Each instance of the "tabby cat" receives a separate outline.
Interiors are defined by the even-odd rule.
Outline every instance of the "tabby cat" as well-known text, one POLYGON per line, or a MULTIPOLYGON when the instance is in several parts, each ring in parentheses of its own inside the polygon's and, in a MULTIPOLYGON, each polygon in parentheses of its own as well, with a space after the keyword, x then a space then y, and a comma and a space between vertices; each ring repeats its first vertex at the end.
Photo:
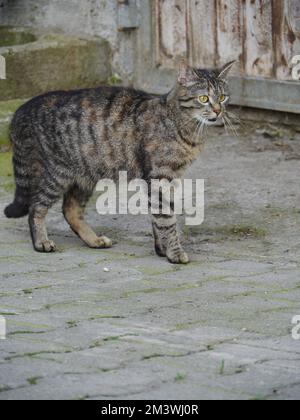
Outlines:
MULTIPOLYGON (((112 246, 111 240, 104 236, 97 236, 84 219, 84 211, 98 181, 104 178, 117 180, 120 171, 127 171, 129 179, 141 178, 150 183, 152 179, 165 179, 171 181, 182 177, 185 171, 200 154, 203 144, 202 132, 205 126, 214 125, 219 120, 226 117, 226 108, 229 98, 227 76, 234 62, 230 62, 220 70, 203 70, 181 65, 177 83, 171 92, 160 97, 129 88, 105 87, 85 90, 52 92, 35 98, 25 104, 16 112, 11 125, 11 137, 14 155, 13 159, 16 185, 15 201, 4 210, 7 218, 19 218, 29 215, 29 223, 34 249, 40 252, 54 252, 57 246, 48 238, 45 221, 48 210, 63 196, 63 213, 72 230, 91 248, 108 248, 112 246)), ((174 213, 170 215, 159 214, 152 217, 156 253, 176 264, 187 264, 190 260, 181 245, 174 213)))

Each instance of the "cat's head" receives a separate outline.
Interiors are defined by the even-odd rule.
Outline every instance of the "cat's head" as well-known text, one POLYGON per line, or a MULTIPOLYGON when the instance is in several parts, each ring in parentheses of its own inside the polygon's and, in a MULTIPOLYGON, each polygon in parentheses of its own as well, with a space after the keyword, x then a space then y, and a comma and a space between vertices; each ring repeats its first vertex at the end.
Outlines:
POLYGON ((180 108, 188 112, 190 117, 196 119, 200 122, 205 122, 206 125, 214 125, 221 119, 224 114, 225 110, 230 98, 228 88, 227 77, 235 61, 226 64, 223 68, 216 70, 208 70, 192 68, 181 62, 178 80, 178 99, 180 108))

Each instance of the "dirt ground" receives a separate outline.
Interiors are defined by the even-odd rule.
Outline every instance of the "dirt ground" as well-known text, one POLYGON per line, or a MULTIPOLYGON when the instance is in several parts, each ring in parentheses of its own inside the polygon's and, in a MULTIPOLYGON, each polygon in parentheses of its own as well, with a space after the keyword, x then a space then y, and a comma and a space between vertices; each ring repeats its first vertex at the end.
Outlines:
POLYGON ((283 126, 247 123, 236 137, 220 128, 210 129, 205 151, 186 177, 205 178, 205 221, 201 227, 182 227, 185 246, 192 260, 188 267, 174 266, 154 255, 149 219, 143 216, 100 217, 96 212, 94 199, 90 204, 88 217, 95 229, 111 237, 115 244, 112 250, 98 251, 87 249, 68 228, 58 206, 51 212, 48 223, 50 236, 59 246, 59 252, 50 256, 33 253, 26 220, 10 221, 3 217, 3 208, 11 201, 13 183, 8 153, 0 153, 1 179, 0 206, 0 314, 7 320, 7 338, 0 341, 0 399, 278 399, 300 399, 300 342, 292 338, 292 318, 300 313, 299 239, 300 223, 299 187, 300 163, 300 134, 283 126))

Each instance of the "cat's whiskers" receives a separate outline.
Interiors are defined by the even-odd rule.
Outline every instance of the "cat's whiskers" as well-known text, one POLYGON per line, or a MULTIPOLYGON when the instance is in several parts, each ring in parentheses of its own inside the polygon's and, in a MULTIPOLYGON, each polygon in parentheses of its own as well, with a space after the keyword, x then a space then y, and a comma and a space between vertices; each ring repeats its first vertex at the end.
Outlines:
POLYGON ((204 119, 201 124, 199 122, 197 133, 197 140, 200 140, 202 136, 202 134, 204 123, 204 119))
POLYGON ((233 132, 235 133, 236 137, 239 137, 238 132, 235 126, 234 127, 234 123, 231 121, 230 117, 229 119, 233 132))
POLYGON ((232 125, 231 125, 229 117, 225 114, 224 115, 224 119, 227 125, 227 126, 230 130, 231 131, 234 133, 232 127, 232 125))
POLYGON ((240 117, 238 115, 231 111, 226 111, 226 113, 229 117, 234 118, 235 118, 241 121, 240 117))
POLYGON ((200 132, 199 134, 202 139, 204 139, 207 128, 206 122, 205 118, 202 123, 200 128, 200 132))
POLYGON ((197 138, 198 140, 202 140, 204 139, 205 131, 207 128, 206 124, 206 120, 204 118, 201 123, 199 121, 199 124, 197 134, 197 138))
POLYGON ((228 134, 228 129, 226 121, 223 115, 222 119, 224 126, 226 134, 228 134))
POLYGON ((244 126, 244 124, 240 118, 239 120, 239 118, 232 115, 228 115, 228 119, 229 117, 231 121, 235 124, 240 126, 244 126))
POLYGON ((197 121, 197 124, 195 129, 193 133, 193 137, 192 135, 191 140, 193 143, 196 139, 197 141, 197 133, 199 129, 199 127, 201 123, 200 121, 197 121))
POLYGON ((243 128, 246 128, 246 126, 242 120, 239 116, 232 112, 227 111, 226 114, 228 118, 232 118, 230 119, 232 120, 243 128))
POLYGON ((238 133, 236 129, 233 125, 230 119, 227 115, 224 115, 224 117, 228 125, 232 132, 238 139, 238 136, 239 138, 238 133))

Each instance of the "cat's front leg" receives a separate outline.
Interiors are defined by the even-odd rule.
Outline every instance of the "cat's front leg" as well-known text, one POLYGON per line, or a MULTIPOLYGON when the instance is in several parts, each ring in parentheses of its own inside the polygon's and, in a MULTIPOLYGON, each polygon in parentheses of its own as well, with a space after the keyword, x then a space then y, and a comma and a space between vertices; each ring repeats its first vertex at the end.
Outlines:
POLYGON ((177 226, 177 222, 175 212, 175 193, 176 185, 171 186, 172 179, 174 179, 173 173, 168 173, 167 169, 163 171, 165 172, 164 176, 153 172, 152 177, 151 188, 149 188, 149 201, 152 217, 153 230, 155 242, 155 249, 157 254, 162 257, 167 257, 170 262, 174 264, 189 264, 189 259, 180 242, 180 238, 177 226), (159 179, 159 183, 155 182, 159 179))
POLYGON ((181 245, 177 226, 176 215, 163 215, 153 215, 153 227, 155 243, 155 247, 156 251, 159 256, 166 256, 171 263, 176 264, 188 264, 190 261, 188 256, 181 245))
POLYGON ((165 237, 164 239, 162 233, 156 225, 155 219, 153 217, 152 224, 153 232, 155 247, 156 254, 160 257, 166 257, 166 253, 167 251, 165 237))

